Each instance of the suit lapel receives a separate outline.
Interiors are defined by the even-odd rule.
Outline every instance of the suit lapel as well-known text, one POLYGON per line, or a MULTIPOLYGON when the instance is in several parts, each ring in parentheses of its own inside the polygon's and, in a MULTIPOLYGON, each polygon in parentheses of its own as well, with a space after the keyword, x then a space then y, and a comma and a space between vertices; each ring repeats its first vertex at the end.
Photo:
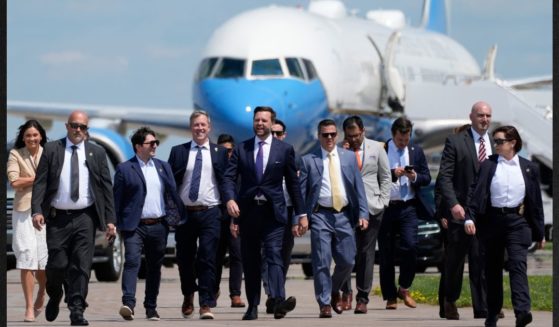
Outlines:
POLYGON ((464 143, 466 148, 470 155, 473 165, 474 163, 475 171, 478 172, 479 170, 479 164, 478 155, 476 150, 475 143, 473 139, 473 135, 471 129, 467 129, 467 133, 462 134, 464 135, 464 143))
POLYGON ((530 174, 530 170, 528 167, 527 163, 519 157, 519 161, 522 174, 524 179, 525 185, 525 193, 527 198, 530 190, 533 188, 529 187, 529 183, 531 183, 531 179, 532 180, 529 175, 530 174))
POLYGON ((136 156, 134 156, 131 161, 131 165, 132 169, 140 178, 144 186, 145 188, 146 186, 146 182, 143 174, 141 170, 140 164, 136 156))
POLYGON ((338 152, 338 155, 340 164, 340 168, 342 173, 342 176, 347 184, 351 184, 350 182, 352 179, 350 175, 351 170, 350 167, 345 167, 346 165, 345 161, 342 159, 343 157, 344 152, 349 151, 339 147, 337 148, 338 152))
POLYGON ((65 150, 66 144, 66 138, 64 138, 60 140, 58 145, 56 149, 57 153, 56 152, 56 157, 58 161, 57 170, 57 176, 60 176, 64 163, 65 150))
POLYGON ((214 144, 210 143, 209 145, 209 149, 211 157, 212 166, 212 168, 214 164, 218 162, 218 158, 217 156, 218 150, 218 146, 214 144))
POLYGON ((274 150, 279 146, 279 145, 275 139, 276 138, 272 138, 272 141, 270 145, 270 149, 268 158, 262 179, 263 180, 268 176, 272 169, 271 168, 273 164, 276 160, 274 154, 278 152, 274 150))

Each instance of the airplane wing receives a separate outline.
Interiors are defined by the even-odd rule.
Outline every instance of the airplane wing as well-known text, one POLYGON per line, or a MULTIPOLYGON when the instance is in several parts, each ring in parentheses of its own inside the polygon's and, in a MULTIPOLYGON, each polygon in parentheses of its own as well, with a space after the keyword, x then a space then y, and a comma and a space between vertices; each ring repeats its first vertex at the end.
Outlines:
POLYGON ((551 87, 553 83, 553 79, 552 75, 548 75, 544 76, 539 76, 520 79, 512 80, 507 80, 503 81, 504 85, 512 88, 518 90, 529 90, 540 89, 546 87, 552 88, 551 87))
POLYGON ((7 101, 7 113, 11 115, 23 117, 27 119, 32 118, 44 121, 61 120, 65 120, 73 110, 82 110, 86 112, 90 119, 90 125, 95 127, 112 128, 124 134, 127 128, 133 128, 145 125, 149 125, 159 133, 184 135, 185 131, 189 130, 189 117, 194 109, 164 108, 129 107, 123 106, 107 106, 82 104, 53 103, 18 101, 7 101))

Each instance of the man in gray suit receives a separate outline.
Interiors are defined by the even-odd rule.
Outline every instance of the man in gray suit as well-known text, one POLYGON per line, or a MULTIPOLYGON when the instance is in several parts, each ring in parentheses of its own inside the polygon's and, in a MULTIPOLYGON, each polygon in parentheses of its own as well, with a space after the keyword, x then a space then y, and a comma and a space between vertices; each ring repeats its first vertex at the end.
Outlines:
MULTIPOLYGON (((353 150, 363 179, 364 186, 366 191, 369 214, 369 227, 365 230, 357 229, 355 234, 356 238, 357 254, 355 258, 356 284, 357 288, 355 314, 366 314, 369 300, 369 294, 372 288, 373 272, 375 257, 375 246, 384 210, 389 204, 390 196, 391 174, 387 155, 383 143, 365 138, 365 132, 362 119, 358 116, 351 116, 343 122, 344 135, 349 144, 349 150, 353 150)), ((352 299, 351 274, 342 286, 342 308, 350 311, 352 299)))
POLYGON ((356 250, 354 227, 357 225, 362 230, 367 230, 369 217, 367 209, 367 201, 362 178, 358 168, 355 156, 352 152, 336 146, 337 134, 335 122, 329 119, 324 119, 318 125, 318 136, 321 147, 319 151, 305 155, 302 159, 300 175, 301 191, 306 201, 306 207, 307 217, 310 217, 312 256, 315 296, 320 307, 319 318, 332 318, 331 309, 340 315, 343 311, 341 305, 340 288, 353 268, 356 250), (332 257, 336 264, 333 275, 329 276, 332 257))

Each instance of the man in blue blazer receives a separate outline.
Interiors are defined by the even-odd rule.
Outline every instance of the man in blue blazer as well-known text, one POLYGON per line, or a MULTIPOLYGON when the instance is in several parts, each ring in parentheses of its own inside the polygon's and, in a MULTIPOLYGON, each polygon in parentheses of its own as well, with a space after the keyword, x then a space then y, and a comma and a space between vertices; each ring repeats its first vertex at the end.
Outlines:
POLYGON ((175 146, 171 150, 168 162, 171 166, 182 204, 187 212, 188 216, 188 222, 178 227, 175 234, 177 250, 177 256, 183 300, 181 311, 184 318, 190 317, 194 309, 193 299, 194 293, 198 291, 200 319, 211 319, 215 318, 210 308, 216 306, 216 276, 216 255, 218 247, 222 222, 222 205, 221 186, 224 170, 227 163, 227 149, 210 142, 209 137, 211 130, 211 121, 208 113, 202 110, 195 110, 190 117, 190 128, 192 135, 192 141, 175 146))
POLYGON ((386 309, 392 310, 397 308, 397 298, 403 299, 405 305, 412 308, 416 308, 416 303, 410 295, 409 289, 415 276, 416 254, 418 223, 418 216, 433 216, 433 210, 421 196, 420 188, 430 184, 431 178, 423 150, 418 145, 410 143, 413 124, 403 116, 394 121, 391 130, 393 138, 387 141, 385 145, 391 170, 392 180, 389 205, 385 212, 379 232, 380 285, 383 297, 387 302, 386 309), (395 235, 399 233, 400 259, 400 270, 398 283, 399 287, 396 289, 394 259, 396 246, 395 241, 395 235))
POLYGON ((336 146, 337 134, 335 122, 329 119, 324 119, 318 125, 318 137, 320 141, 321 148, 318 152, 305 155, 302 159, 300 180, 302 192, 306 200, 306 208, 307 216, 311 217, 311 241, 315 296, 320 308, 319 318, 332 318, 331 309, 339 314, 343 313, 339 291, 342 285, 351 273, 356 253, 356 248, 354 227, 358 226, 362 230, 367 229, 369 217, 365 189, 354 153, 336 146), (333 273, 330 277, 330 267, 333 256, 336 265, 333 273))
POLYGON ((283 273, 283 261, 281 255, 282 243, 286 224, 292 224, 292 232, 296 236, 303 235, 307 228, 307 217, 305 213, 296 168, 294 150, 292 146, 271 136, 271 127, 275 120, 275 111, 269 107, 255 107, 252 126, 256 135, 236 146, 224 176, 224 199, 229 214, 233 219, 230 226, 231 232, 234 237, 241 233, 241 248, 247 298, 249 306, 242 320, 253 320, 258 318, 257 307, 260 301, 261 291, 261 248, 267 261, 270 296, 275 299, 274 318, 281 319, 288 312, 294 309, 296 302, 294 297, 285 298, 285 279, 283 273), (282 185, 284 177, 288 192, 292 200, 295 214, 290 222, 287 218, 287 210, 282 185), (240 177, 240 184, 238 189, 237 182, 240 177))
POLYGON ((136 284, 141 262, 142 249, 144 250, 146 263, 146 278, 144 306, 146 310, 147 320, 159 320, 159 316, 156 310, 161 276, 161 268, 164 258, 169 227, 187 221, 176 188, 175 183, 169 164, 153 157, 160 142, 156 138, 155 132, 148 127, 141 127, 130 137, 136 155, 129 160, 119 165, 115 173, 113 189, 117 222, 125 247, 125 260, 122 278, 122 305, 118 313, 126 320, 134 320, 136 284))

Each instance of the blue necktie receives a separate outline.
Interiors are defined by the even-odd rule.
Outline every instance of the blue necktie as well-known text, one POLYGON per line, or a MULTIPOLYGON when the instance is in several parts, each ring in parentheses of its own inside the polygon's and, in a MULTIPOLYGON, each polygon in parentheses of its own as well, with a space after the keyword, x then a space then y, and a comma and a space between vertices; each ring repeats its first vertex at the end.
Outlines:
POLYGON ((194 168, 191 181, 189 195, 189 199, 193 202, 195 202, 198 198, 201 177, 202 167, 202 154, 201 149, 203 148, 199 146, 195 146, 198 148, 195 160, 194 168))
POLYGON ((257 180, 259 184, 262 181, 264 164, 263 166, 263 146, 265 143, 264 141, 260 141, 255 163, 257 180))
MULTIPOLYGON (((401 199, 405 201, 407 196, 408 196, 408 178, 404 175, 400 177, 400 193, 401 199)), ((404 149, 398 149, 400 163, 400 167, 405 167, 406 165, 405 154, 404 149)))

